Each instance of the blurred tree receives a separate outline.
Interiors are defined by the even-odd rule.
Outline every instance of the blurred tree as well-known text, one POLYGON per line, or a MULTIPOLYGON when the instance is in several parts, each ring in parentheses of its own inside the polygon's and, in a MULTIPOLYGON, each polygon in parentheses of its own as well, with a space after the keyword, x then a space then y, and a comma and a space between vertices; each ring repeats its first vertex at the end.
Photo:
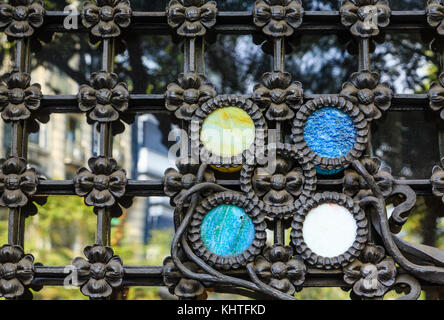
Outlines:
MULTIPOLYGON (((439 117, 430 112, 390 112, 373 125, 372 139, 374 152, 391 166, 395 176, 409 178, 429 178, 432 166, 440 159, 438 144, 439 117)), ((81 204, 79 199, 66 202, 67 197, 59 198, 51 198, 46 206, 41 208, 38 215, 29 220, 29 227, 36 235, 27 232, 27 249, 38 254, 38 259, 47 265, 56 264, 61 265, 74 256, 75 243, 91 243, 94 239, 95 216, 81 204), (45 244, 37 243, 37 239, 45 239, 45 244)), ((183 56, 181 47, 172 43, 169 36, 149 36, 139 33, 128 33, 124 34, 125 46, 118 45, 115 70, 121 80, 127 82, 132 93, 163 93, 168 83, 174 81, 182 70, 183 56)), ((295 35, 287 56, 286 69, 297 80, 303 83, 305 91, 310 93, 336 93, 341 90, 341 86, 358 67, 356 57, 348 52, 344 40, 334 35, 295 35)), ((403 34, 386 33, 384 43, 378 45, 372 56, 372 69, 378 71, 385 81, 392 83, 397 93, 424 93, 438 74, 439 58, 423 41, 420 34, 410 33, 403 34)), ((207 48, 206 57, 209 78, 216 84, 219 93, 251 93, 254 83, 258 82, 263 73, 271 70, 271 57, 264 54, 259 46, 254 44, 251 36, 219 35, 216 42, 207 48)), ((65 33, 54 35, 53 40, 34 53, 33 68, 41 67, 72 79, 80 85, 86 83, 90 74, 101 69, 100 44, 90 44, 86 34, 65 33)), ((403 235, 430 245, 444 246, 441 224, 442 202, 428 199, 420 199, 405 229, 403 235)), ((133 11, 164 11, 169 0, 148 1, 144 0, 131 0, 133 11)), ((339 10, 340 1, 321 0, 303 0, 305 10, 339 10)), ((251 10, 254 1, 224 0, 217 4, 220 11, 234 11, 251 10)), ((392 10, 424 10, 426 0, 390 0, 392 10)), ((124 258, 125 263, 145 264, 147 261, 133 260, 131 253, 144 248, 133 248, 122 239, 117 250, 124 258)), ((171 126, 171 117, 165 114, 156 114, 164 137, 163 144, 168 145, 167 137, 171 126)), ((46 10, 62 10, 70 3, 80 5, 81 1, 44 0, 46 10)), ((76 94, 72 88, 67 92, 49 79, 45 85, 57 94, 76 94)), ((11 47, 3 40, 0 58, 3 65, 11 47)), ((321 298, 322 291, 314 289, 301 297, 321 298)), ((0 211, 0 235, 5 236, 5 218, 0 211)), ((150 242, 154 245, 169 241, 156 235, 150 242)), ((168 252, 168 245, 161 244, 160 252, 168 252)), ((344 292, 340 292, 336 297, 343 297, 344 292)))

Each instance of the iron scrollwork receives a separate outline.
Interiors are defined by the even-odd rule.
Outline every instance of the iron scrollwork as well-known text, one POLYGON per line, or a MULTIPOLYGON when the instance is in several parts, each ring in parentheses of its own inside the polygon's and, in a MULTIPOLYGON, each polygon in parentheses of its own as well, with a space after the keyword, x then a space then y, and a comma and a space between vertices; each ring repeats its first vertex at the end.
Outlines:
MULTIPOLYGON (((241 294, 295 300, 295 292, 310 284, 313 273, 320 272, 327 277, 334 274, 355 299, 381 299, 392 290, 406 294, 399 299, 417 299, 421 290, 420 280, 431 284, 444 285, 444 251, 437 248, 410 243, 397 237, 416 201, 416 193, 404 181, 393 178, 389 167, 376 158, 362 157, 369 147, 369 125, 390 108, 394 94, 389 84, 380 81, 380 76, 369 69, 369 53, 375 46, 370 40, 382 40, 382 31, 390 22, 391 10, 387 0, 343 0, 340 10, 341 21, 328 21, 350 31, 360 55, 360 71, 351 75, 340 93, 305 99, 302 85, 284 71, 286 47, 303 23, 304 11, 301 0, 256 0, 250 18, 240 17, 252 34, 266 36, 268 48, 273 47, 273 70, 264 74, 250 98, 237 95, 217 95, 215 87, 201 72, 205 69, 202 55, 205 43, 201 38, 211 31, 217 22, 216 2, 201 0, 171 0, 167 6, 165 20, 176 34, 185 40, 185 72, 179 75, 177 83, 168 85, 165 95, 165 106, 191 135, 192 153, 177 162, 178 169, 167 169, 162 183, 158 182, 156 192, 163 190, 175 208, 174 219, 176 231, 171 246, 171 256, 165 259, 160 277, 171 292, 182 299, 205 299, 211 290, 231 290, 241 294), (355 240, 348 250, 334 257, 324 257, 314 253, 304 241, 303 225, 312 210, 325 203, 340 205, 351 214, 357 227, 355 240), (214 111, 228 107, 238 108, 250 117, 254 126, 254 142, 237 155, 215 156, 201 142, 202 125, 214 111), (308 145, 304 131, 311 117, 317 112, 329 108, 341 112, 352 121, 349 130, 357 132, 351 148, 341 156, 323 156, 308 145), (218 254, 204 240, 203 224, 208 222, 213 211, 221 207, 235 209, 252 236, 246 247, 236 253, 218 254), (257 156, 269 156, 271 151, 276 153, 276 170, 261 175, 267 164, 259 163, 257 156), (275 145, 266 131, 269 126, 280 130, 275 145), (273 244, 267 244, 267 230, 274 232, 273 244), (291 222, 290 246, 284 242, 291 222), (334 179, 324 179, 325 171, 333 171, 334 179), (388 203, 397 203, 388 215, 388 203), (322 188, 336 192, 321 192, 322 188), (228 175, 231 180, 224 186, 228 175)), ((118 168, 111 151, 112 135, 123 132, 125 123, 133 123, 134 115, 128 111, 131 98, 128 88, 113 72, 114 39, 124 34, 123 30, 132 24, 132 12, 129 0, 96 0, 84 2, 81 14, 83 26, 102 41, 104 71, 92 74, 89 85, 82 85, 77 97, 80 110, 86 113, 88 124, 97 125, 100 132, 100 156, 89 159, 89 168, 79 168, 73 182, 72 192, 84 198, 99 216, 97 244, 84 248, 85 258, 75 258, 72 263, 77 273, 82 293, 94 299, 106 299, 121 290, 126 276, 122 260, 116 256, 103 235, 110 231, 108 218, 119 216, 131 203, 126 172, 118 168)), ((9 158, 0 162, 0 205, 9 208, 14 222, 37 212, 36 204, 43 204, 46 199, 40 191, 41 179, 28 164, 22 143, 27 133, 39 131, 38 121, 45 124, 50 118, 41 108, 45 101, 39 84, 32 84, 26 61, 30 59, 28 37, 37 40, 46 14, 41 1, 13 0, 0 4, 0 27, 10 40, 17 40, 16 66, 0 86, 0 110, 4 121, 13 124, 15 149, 9 158)), ((38 271, 33 256, 25 253, 20 243, 24 235, 15 222, 10 224, 10 244, 0 247, 0 296, 10 299, 26 297, 38 271)), ((444 34, 444 4, 442 0, 429 0, 426 9, 427 22, 440 35, 444 34)), ((444 75, 429 90, 430 108, 444 116, 444 75)), ((444 199, 444 159, 433 169, 430 183, 433 195, 444 199)), ((307 20, 308 29, 319 30, 315 20, 307 20)), ((222 15, 221 22, 236 21, 236 17, 222 15)), ((148 19, 137 15, 136 23, 148 19)), ((320 125, 313 129, 315 138, 320 125)))

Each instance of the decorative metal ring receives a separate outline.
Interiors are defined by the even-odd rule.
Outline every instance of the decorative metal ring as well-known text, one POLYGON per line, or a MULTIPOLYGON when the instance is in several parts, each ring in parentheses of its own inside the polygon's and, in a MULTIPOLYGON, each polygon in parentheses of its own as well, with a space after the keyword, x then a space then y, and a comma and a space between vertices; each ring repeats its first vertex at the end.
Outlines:
MULTIPOLYGON (((240 186, 242 191, 248 194, 249 198, 257 198, 263 203, 265 212, 267 212, 267 216, 272 218, 277 217, 283 217, 294 213, 297 209, 296 204, 304 203, 306 199, 312 196, 316 189, 316 181, 317 183, 316 171, 313 164, 309 161, 305 161, 301 153, 296 149, 294 145, 279 143, 277 145, 273 145, 273 152, 276 152, 276 156, 281 156, 294 164, 289 166, 289 173, 294 166, 302 169, 303 180, 301 188, 296 194, 291 193, 291 196, 295 199, 289 203, 282 204, 278 203, 271 204, 259 199, 261 198, 257 193, 253 185, 254 176, 257 169, 261 167, 259 164, 251 165, 247 164, 243 165, 240 175, 240 186)), ((270 150, 270 146, 266 150, 268 155, 270 150)), ((287 189, 286 191, 290 193, 287 189)))
POLYGON ((264 154, 267 124, 259 107, 250 100, 236 95, 219 95, 201 105, 195 112, 192 118, 190 130, 191 134, 191 154, 198 159, 199 155, 202 162, 214 165, 228 169, 231 169, 240 165, 245 162, 250 163, 254 163, 255 154, 264 154), (219 156, 211 153, 202 143, 200 137, 201 128, 204 121, 213 111, 225 107, 234 107, 244 110, 251 118, 255 127, 255 134, 254 143, 241 153, 230 157, 219 156))
POLYGON ((322 193, 317 193, 313 198, 309 199, 305 202, 294 216, 291 226, 292 228, 290 236, 291 241, 297 252, 307 263, 321 269, 327 269, 340 268, 346 266, 357 258, 367 242, 368 230, 367 226, 368 222, 364 212, 360 207, 358 202, 355 201, 350 197, 340 193, 332 192, 326 192, 322 193), (357 228, 355 241, 349 249, 342 254, 331 258, 319 256, 312 251, 307 245, 303 237, 303 227, 306 217, 311 210, 325 203, 334 203, 347 209, 353 216, 356 221, 357 228))
POLYGON ((306 161, 313 161, 313 163, 323 169, 332 170, 342 169, 354 160, 360 158, 367 145, 369 129, 368 128, 368 123, 365 118, 364 114, 360 111, 358 107, 341 97, 333 96, 321 96, 309 101, 300 108, 293 122, 292 135, 292 139, 296 145, 297 149, 301 150, 306 161), (311 150, 304 138, 304 131, 307 119, 316 111, 326 107, 333 107, 345 113, 352 119, 356 132, 356 140, 351 150, 344 156, 333 158, 327 158, 320 155, 311 150))
POLYGON ((259 202, 253 199, 249 199, 246 195, 238 192, 228 191, 216 193, 202 200, 202 201, 196 209, 188 228, 188 239, 195 254, 212 266, 219 269, 236 269, 252 261, 260 253, 266 242, 266 227, 265 216, 263 212, 263 208, 259 202), (234 256, 228 256, 222 257, 210 251, 203 242, 201 235, 201 226, 206 215, 213 209, 223 204, 233 205, 242 208, 251 220, 254 227, 254 236, 248 248, 241 253, 234 256))

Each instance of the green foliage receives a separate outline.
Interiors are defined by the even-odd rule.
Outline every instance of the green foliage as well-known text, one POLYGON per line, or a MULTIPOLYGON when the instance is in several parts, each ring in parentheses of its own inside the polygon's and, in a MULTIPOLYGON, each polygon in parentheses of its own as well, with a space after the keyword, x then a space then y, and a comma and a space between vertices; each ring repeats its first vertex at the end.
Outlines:
POLYGON ((79 255, 83 255, 82 249, 88 244, 94 243, 96 217, 91 208, 83 204, 82 198, 71 196, 73 197, 49 197, 47 202, 44 206, 40 207, 37 215, 26 220, 25 247, 26 250, 33 253, 37 261, 41 261, 46 265, 65 265, 69 264, 72 258, 79 255))

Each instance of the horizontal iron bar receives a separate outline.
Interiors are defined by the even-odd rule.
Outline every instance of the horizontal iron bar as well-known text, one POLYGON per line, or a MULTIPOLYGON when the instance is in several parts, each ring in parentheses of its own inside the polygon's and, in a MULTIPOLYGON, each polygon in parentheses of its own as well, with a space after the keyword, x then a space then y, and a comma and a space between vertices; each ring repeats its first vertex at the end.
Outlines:
MULTIPOLYGON (((164 94, 131 94, 129 105, 129 112, 134 113, 160 113, 158 112, 170 113, 165 107, 164 94)), ((73 95, 44 95, 41 101, 41 110, 51 113, 82 113, 78 106, 77 96, 73 95)), ((393 96, 392 105, 388 111, 431 111, 427 94, 398 94, 393 96)), ((326 94, 304 94, 304 100, 307 101, 317 97, 328 95, 326 94)), ((248 98, 251 96, 247 95, 244 97, 248 98)))
MULTIPOLYGON (((336 33, 347 29, 341 24, 339 11, 306 11, 304 14, 303 23, 296 31, 300 33, 336 33)), ((214 28, 216 33, 229 34, 248 34, 260 31, 253 23, 252 12, 246 11, 234 12, 218 12, 217 17, 217 23, 214 28)), ((136 32, 146 34, 170 34, 171 30, 167 23, 166 12, 136 12, 133 12, 131 24, 126 30, 130 33, 136 32)), ((385 29, 400 32, 413 32, 431 28, 427 25, 425 10, 419 10, 417 11, 392 11, 390 23, 385 29)), ((87 32, 80 22, 78 29, 65 29, 63 23, 70 13, 68 12, 50 11, 46 13, 45 24, 42 28, 49 31, 56 32, 87 32)), ((78 16, 80 13, 74 13, 73 16, 78 16)))
MULTIPOLYGON (((124 266, 124 273, 123 286, 164 286, 163 275, 163 266, 124 266)), ((37 286, 42 285, 63 286, 66 278, 72 270, 69 266, 65 267, 61 266, 35 266, 35 275, 32 284, 37 286)), ((323 286, 338 287, 346 285, 342 278, 342 272, 339 270, 322 270, 309 268, 307 277, 303 287, 318 287, 323 286)), ((243 279, 249 279, 246 270, 233 270, 224 273, 227 275, 234 276, 243 279)), ((180 273, 177 273, 177 277, 179 277, 180 273)))
MULTIPOLYGON (((124 266, 123 286, 165 286, 163 279, 163 266, 124 266)), ((306 278, 303 287, 345 287, 347 286, 343 279, 343 275, 342 270, 324 270, 312 268, 308 268, 306 278)), ((32 285, 39 286, 63 286, 65 279, 72 270, 70 267, 56 266, 35 266, 35 274, 32 285)), ((246 270, 232 270, 223 274, 249 280, 246 270)), ((434 286, 421 280, 420 280, 422 286, 434 286)), ((401 270, 400 274, 406 273, 401 270)), ((178 278, 180 276, 177 272, 178 278)))
MULTIPOLYGON (((126 189, 126 195, 131 196, 145 197, 152 196, 165 196, 163 188, 163 182, 159 180, 129 180, 126 189)), ((75 195, 74 186, 74 182, 71 180, 41 180, 38 186, 36 196, 75 195)), ((432 195, 432 187, 429 179, 415 180, 407 180, 401 179, 399 180, 395 180, 395 183, 410 186, 415 191, 417 195, 432 195)), ((334 188, 341 191, 343 179, 323 179, 317 181, 318 189, 319 191, 330 190, 334 188)), ((233 190, 240 190, 240 180, 218 180, 217 184, 233 190)))

